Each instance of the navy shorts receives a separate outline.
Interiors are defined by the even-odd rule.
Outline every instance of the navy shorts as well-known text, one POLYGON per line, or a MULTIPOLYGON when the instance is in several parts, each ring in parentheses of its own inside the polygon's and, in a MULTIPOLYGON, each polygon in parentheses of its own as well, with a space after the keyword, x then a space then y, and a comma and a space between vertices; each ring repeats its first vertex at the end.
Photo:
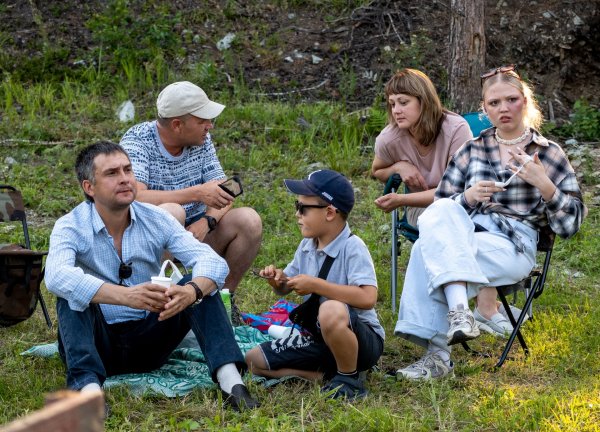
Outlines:
MULTIPOLYGON (((286 368, 323 372, 326 378, 333 376, 337 371, 335 358, 325 343, 316 341, 310 336, 300 335, 295 332, 288 337, 263 343, 259 345, 267 364, 267 368, 271 370, 286 368)), ((357 370, 362 371, 369 369, 376 364, 383 352, 383 339, 368 325, 359 319, 357 314, 352 308, 348 308, 350 317, 349 326, 357 337, 359 349, 358 353, 357 370)))

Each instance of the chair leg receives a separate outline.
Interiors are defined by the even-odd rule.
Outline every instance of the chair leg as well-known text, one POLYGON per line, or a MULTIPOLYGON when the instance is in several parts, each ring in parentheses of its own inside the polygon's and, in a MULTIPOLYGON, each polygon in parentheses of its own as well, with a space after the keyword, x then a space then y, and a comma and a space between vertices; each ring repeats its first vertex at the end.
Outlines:
POLYGON ((513 326, 513 330, 498 361, 495 366, 495 368, 499 368, 503 365, 514 342, 515 338, 518 338, 525 355, 528 356, 529 350, 527 345, 520 331, 527 310, 531 307, 534 296, 533 295, 533 290, 528 296, 525 305, 520 315, 516 321, 511 311, 508 303, 504 294, 501 290, 498 290, 499 297, 513 326))
POLYGON ((392 236, 391 243, 392 241, 391 260, 391 302, 392 312, 395 313, 396 311, 397 283, 398 247, 398 232, 397 228, 398 214, 398 210, 394 209, 391 216, 392 218, 392 236))
POLYGON ((51 329, 52 327, 52 323, 45 303, 44 299, 42 295, 41 290, 38 290, 38 299, 44 315, 48 328, 51 329))

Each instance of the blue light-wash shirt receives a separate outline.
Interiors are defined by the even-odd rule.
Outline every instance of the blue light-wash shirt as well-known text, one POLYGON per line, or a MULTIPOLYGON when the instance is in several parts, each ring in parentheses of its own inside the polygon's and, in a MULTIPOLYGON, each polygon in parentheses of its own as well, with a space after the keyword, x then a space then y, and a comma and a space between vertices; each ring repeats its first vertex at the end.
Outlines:
MULTIPOLYGON (((49 291, 67 300, 72 310, 82 311, 87 308, 100 287, 105 283, 119 284, 119 267, 121 262, 111 236, 92 202, 83 202, 57 221, 51 234, 49 252, 46 262, 45 282, 49 291)), ((192 268, 192 277, 205 277, 213 280, 220 289, 228 273, 228 267, 225 261, 207 245, 198 241, 167 212, 156 206, 134 201, 130 207, 130 223, 124 233, 122 241, 122 261, 132 266, 132 276, 123 280, 123 285, 131 286, 151 281, 151 277, 159 274, 163 252, 167 249, 188 268, 192 268)), ((149 312, 124 306, 102 304, 101 308, 106 320, 109 324, 131 320, 143 319, 149 312)))
MULTIPOLYGON (((217 156, 215 148, 210 134, 208 133, 202 146, 185 147, 180 155, 176 156, 171 155, 165 148, 158 132, 156 121, 151 121, 138 124, 130 128, 121 139, 120 144, 127 152, 131 161, 136 180, 147 185, 149 190, 178 190, 202 184, 212 180, 224 179, 225 175, 217 156)), ((195 216, 206 212, 206 205, 202 202, 190 202, 183 205, 186 212, 186 223, 195 216)))
MULTIPOLYGON (((357 235, 352 235, 347 223, 343 230, 334 240, 321 250, 317 249, 317 241, 311 237, 303 239, 296 250, 293 261, 283 270, 288 277, 304 274, 317 277, 327 255, 335 258, 328 274, 327 281, 342 285, 358 286, 369 285, 377 287, 377 280, 374 265, 368 249, 364 242, 357 235)), ((355 310, 360 320, 366 323, 383 339, 385 335, 384 328, 380 325, 375 309, 361 309, 350 306, 355 310)), ((327 297, 321 297, 321 302, 325 301, 327 297)), ((308 299, 309 295, 304 298, 308 299)))

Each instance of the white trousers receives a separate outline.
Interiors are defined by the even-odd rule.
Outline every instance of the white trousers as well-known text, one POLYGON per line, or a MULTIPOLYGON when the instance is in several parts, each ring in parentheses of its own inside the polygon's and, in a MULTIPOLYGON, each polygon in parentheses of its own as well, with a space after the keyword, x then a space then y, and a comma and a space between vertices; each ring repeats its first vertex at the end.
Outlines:
POLYGON ((508 220, 521 238, 525 247, 524 253, 518 253, 513 243, 497 226, 488 215, 477 214, 472 220, 462 206, 450 199, 440 199, 431 204, 417 220, 420 236, 413 246, 405 277, 395 334, 425 347, 432 344, 450 352, 445 338, 450 325, 447 319, 448 307, 443 286, 453 282, 466 282, 468 298, 474 298, 482 287, 494 287, 516 283, 527 276, 535 264, 537 231, 515 220, 508 220), (476 233, 474 221, 489 231, 476 233))

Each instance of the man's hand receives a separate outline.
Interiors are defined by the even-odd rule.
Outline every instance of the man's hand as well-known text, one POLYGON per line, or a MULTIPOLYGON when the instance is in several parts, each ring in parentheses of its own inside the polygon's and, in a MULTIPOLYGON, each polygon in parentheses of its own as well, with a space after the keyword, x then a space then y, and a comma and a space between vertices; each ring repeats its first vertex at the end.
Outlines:
POLYGON ((124 305, 132 308, 146 310, 151 312, 160 313, 165 307, 170 300, 167 294, 167 288, 150 282, 145 282, 145 283, 125 288, 125 300, 124 305))
POLYGON ((196 293, 194 288, 190 285, 171 285, 166 291, 166 295, 170 298, 169 302, 165 304, 164 309, 159 316, 159 321, 164 321, 176 315, 196 301, 196 293))
POLYGON ((298 275, 287 279, 287 287, 293 289, 297 294, 302 296, 314 293, 314 288, 319 278, 318 278, 304 274, 300 274, 298 275))
POLYGON ((217 209, 221 209, 229 205, 234 201, 233 197, 218 186, 223 180, 213 180, 197 186, 193 186, 197 195, 196 201, 203 202, 208 206, 217 209))
POLYGON ((415 166, 409 162, 405 161, 399 161, 393 165, 394 169, 401 177, 403 181, 411 192, 425 191, 429 189, 424 178, 415 166))

